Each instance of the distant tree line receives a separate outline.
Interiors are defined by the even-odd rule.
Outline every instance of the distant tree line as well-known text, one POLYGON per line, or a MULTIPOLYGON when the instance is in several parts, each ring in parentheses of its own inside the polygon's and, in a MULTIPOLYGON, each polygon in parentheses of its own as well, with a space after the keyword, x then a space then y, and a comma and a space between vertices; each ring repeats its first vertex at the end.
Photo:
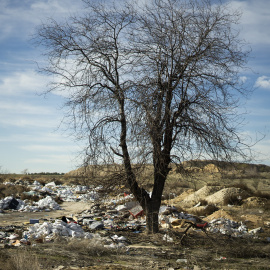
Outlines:
POLYGON ((36 173, 28 173, 28 175, 64 175, 65 173, 51 172, 40 172, 36 173))

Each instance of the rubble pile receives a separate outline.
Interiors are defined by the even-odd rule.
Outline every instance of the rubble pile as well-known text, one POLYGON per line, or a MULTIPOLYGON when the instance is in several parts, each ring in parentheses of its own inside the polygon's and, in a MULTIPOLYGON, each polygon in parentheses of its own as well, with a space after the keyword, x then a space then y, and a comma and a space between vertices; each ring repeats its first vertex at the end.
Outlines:
MULTIPOLYGON (((25 192, 29 197, 35 195, 40 197, 39 201, 33 202, 27 199, 23 200, 10 196, 0 200, 0 210, 9 210, 25 212, 52 211, 61 209, 60 205, 55 201, 55 197, 59 197, 64 201, 69 201, 73 202, 84 201, 90 202, 87 210, 82 211, 75 216, 68 218, 64 217, 53 220, 32 220, 27 228, 21 231, 21 235, 16 233, 8 233, 0 230, 0 243, 4 243, 17 246, 37 242, 52 241, 58 236, 70 238, 89 239, 94 239, 98 241, 108 248, 118 248, 128 246, 128 240, 124 237, 115 235, 112 237, 101 237, 100 231, 112 233, 127 230, 139 233, 143 231, 146 227, 146 219, 142 207, 134 200, 133 196, 126 193, 117 196, 113 198, 107 198, 97 203, 99 196, 99 190, 103 187, 90 187, 79 185, 67 186, 69 185, 56 185, 53 181, 43 186, 38 181, 34 181, 32 185, 29 185, 31 191, 25 192)), ((161 205, 159 212, 159 220, 160 226, 164 229, 184 229, 192 223, 194 230, 202 229, 212 233, 219 233, 235 237, 257 237, 259 233, 263 232, 262 227, 251 230, 244 223, 233 221, 231 217, 225 216, 218 216, 209 218, 207 222, 201 217, 189 214, 182 210, 179 212, 177 207, 165 205, 161 205)), ((212 203, 220 204, 226 196, 233 194, 244 195, 240 189, 231 188, 223 189, 219 187, 205 187, 192 194, 188 194, 181 202, 190 207, 199 206, 203 198, 212 203)), ((169 242, 173 242, 173 238, 166 234, 163 240, 169 242)))
POLYGON ((220 233, 226 235, 228 235, 234 237, 248 237, 255 236, 259 233, 263 232, 263 229, 260 227, 252 230, 248 230, 248 227, 242 222, 236 222, 232 220, 224 218, 217 218, 219 219, 214 219, 208 223, 208 225, 207 229, 209 232, 216 233, 220 233))
POLYGON ((44 237, 47 241, 51 240, 56 236, 63 236, 79 238, 87 238, 89 239, 100 236, 97 234, 92 234, 88 232, 84 232, 84 231, 80 225, 76 223, 67 223, 61 220, 55 220, 55 222, 54 223, 50 222, 45 222, 41 224, 37 223, 32 226, 29 226, 28 231, 24 231, 23 234, 24 238, 29 239, 39 239, 44 237))
MULTIPOLYGON (((13 232, 11 233, 0 230, 0 242, 2 245, 13 246, 30 245, 34 245, 37 243, 50 242, 59 236, 72 239, 73 238, 94 240, 100 244, 107 248, 119 248, 124 247, 128 245, 128 240, 123 236, 115 235, 111 236, 102 236, 96 232, 90 232, 86 227, 75 222, 66 222, 62 220, 56 219, 54 222, 50 221, 46 221, 42 223, 36 223, 28 227, 27 230, 23 231, 19 234, 17 229, 17 233, 13 232)), ((8 227, 7 231, 11 231, 8 227)))
POLYGON ((11 196, 9 196, 1 200, 0 201, 0 210, 4 210, 9 209, 18 210, 25 205, 25 202, 19 199, 16 199, 11 196))
POLYGON ((98 191, 101 187, 91 187, 91 189, 86 186, 78 185, 74 185, 70 186, 66 185, 57 185, 53 182, 51 182, 43 186, 37 181, 34 181, 32 185, 28 186, 33 190, 41 193, 43 192, 50 193, 52 196, 59 197, 64 201, 94 201, 98 199, 99 198, 98 191))
POLYGON ((17 210, 23 212, 32 212, 43 211, 60 210, 61 208, 58 203, 54 201, 54 200, 51 196, 47 196, 37 202, 31 202, 27 200, 24 200, 16 199, 11 196, 10 196, 0 200, 0 210, 9 210, 7 209, 17 210))

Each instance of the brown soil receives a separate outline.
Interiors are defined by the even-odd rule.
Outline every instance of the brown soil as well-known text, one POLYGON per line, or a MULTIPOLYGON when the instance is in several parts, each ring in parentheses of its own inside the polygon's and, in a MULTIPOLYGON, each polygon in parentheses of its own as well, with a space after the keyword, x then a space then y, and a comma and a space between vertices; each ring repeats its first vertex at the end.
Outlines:
POLYGON ((29 222, 31 218, 32 219, 51 219, 57 218, 63 216, 69 216, 72 214, 76 214, 81 212, 84 210, 89 209, 89 203, 83 202, 63 202, 60 207, 64 210, 59 210, 48 212, 40 211, 42 212, 27 212, 9 211, 5 211, 5 213, 1 214, 0 215, 0 226, 15 225, 21 225, 22 223, 29 222))
MULTIPOLYGON (((109 250, 102 249, 99 253, 95 253, 95 247, 92 248, 83 241, 76 239, 70 242, 60 238, 51 243, 39 243, 32 246, 17 248, 13 247, 5 248, 0 248, 0 270, 11 270, 10 263, 14 258, 14 254, 25 249, 36 256, 40 265, 42 265, 42 269, 82 269, 86 270, 91 269, 111 270, 116 269, 120 270, 135 269, 222 269, 267 269, 270 264, 269 251, 270 253, 270 244, 265 240, 270 234, 270 230, 266 228, 266 232, 259 239, 253 238, 232 238, 218 234, 206 234, 200 230, 195 230, 191 228, 186 236, 184 236, 184 229, 174 229, 162 229, 160 233, 155 235, 148 235, 143 231, 140 233, 135 233, 131 231, 101 231, 102 235, 108 236, 116 234, 125 236, 128 240, 130 245, 122 249, 116 250, 109 250), (173 242, 167 242, 162 239, 165 234, 173 238, 173 242)), ((88 208, 88 204, 77 202, 66 202, 61 206, 66 210, 61 210, 50 212, 24 213, 15 212, 5 214, 1 216, 1 224, 10 225, 18 225, 32 218, 39 218, 46 217, 47 219, 54 218, 73 213, 74 214, 78 213, 88 208)), ((234 209, 230 208, 217 211, 208 217, 208 220, 221 217, 228 218, 234 220, 249 220, 259 225, 262 220, 267 221, 265 213, 262 217, 255 214, 246 214, 243 209, 239 207, 234 209)))

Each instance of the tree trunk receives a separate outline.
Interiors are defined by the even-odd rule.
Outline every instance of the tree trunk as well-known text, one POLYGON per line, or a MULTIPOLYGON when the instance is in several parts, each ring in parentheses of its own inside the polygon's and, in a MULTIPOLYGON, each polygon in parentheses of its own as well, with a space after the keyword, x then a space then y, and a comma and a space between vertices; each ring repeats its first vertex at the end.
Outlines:
POLYGON ((159 230, 159 222, 158 218, 159 214, 160 203, 156 202, 155 202, 151 200, 146 206, 146 225, 147 233, 151 234, 153 233, 157 233, 159 230))

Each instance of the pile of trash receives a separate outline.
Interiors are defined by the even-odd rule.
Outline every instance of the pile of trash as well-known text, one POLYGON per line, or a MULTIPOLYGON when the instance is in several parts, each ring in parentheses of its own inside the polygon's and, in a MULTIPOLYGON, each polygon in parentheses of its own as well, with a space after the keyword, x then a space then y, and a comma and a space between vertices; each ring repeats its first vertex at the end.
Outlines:
POLYGON ((9 197, 5 197, 4 199, 0 200, 0 210, 5 210, 9 209, 18 210, 22 207, 24 206, 25 202, 19 199, 16 199, 11 196, 7 196, 9 197))
POLYGON ((234 237, 250 237, 255 236, 259 233, 263 232, 263 229, 260 227, 252 230, 248 230, 248 227, 242 222, 236 222, 232 220, 224 218, 220 218, 214 219, 208 223, 207 230, 208 231, 214 233, 220 233, 226 235, 228 235, 234 237))
POLYGON ((53 241, 58 237, 72 238, 87 239, 92 239, 107 248, 117 248, 126 247, 129 243, 127 239, 123 236, 116 235, 110 236, 102 236, 98 233, 89 232, 84 230, 82 226, 75 222, 69 222, 66 218, 66 221, 56 219, 54 222, 48 221, 41 223, 38 222, 31 225, 24 231, 19 235, 19 233, 8 233, 0 230, 0 242, 2 245, 13 246, 30 245, 34 245, 37 243, 49 242, 53 241))
POLYGON ((94 201, 98 199, 99 199, 98 191, 101 187, 91 187, 91 189, 86 186, 80 185, 74 185, 70 186, 66 185, 57 185, 53 182, 48 183, 44 186, 41 185, 38 181, 34 181, 32 185, 28 186, 34 191, 42 193, 43 192, 49 193, 54 196, 60 197, 63 201, 94 201))
POLYGON ((8 209, 21 211, 22 212, 30 212, 45 211, 60 210, 61 208, 59 204, 50 196, 46 196, 45 198, 41 199, 37 202, 31 202, 27 200, 15 199, 14 197, 10 196, 0 200, 0 210, 8 210, 8 209))
POLYGON ((79 224, 73 222, 71 223, 67 223, 61 220, 55 220, 55 222, 54 223, 50 222, 45 222, 41 224, 40 223, 36 223, 28 228, 28 231, 24 231, 23 234, 24 238, 28 239, 32 238, 33 239, 39 239, 43 238, 47 241, 53 240, 52 239, 56 236, 63 236, 79 238, 86 238, 90 239, 98 236, 98 234, 92 234, 88 232, 85 232, 79 224))

